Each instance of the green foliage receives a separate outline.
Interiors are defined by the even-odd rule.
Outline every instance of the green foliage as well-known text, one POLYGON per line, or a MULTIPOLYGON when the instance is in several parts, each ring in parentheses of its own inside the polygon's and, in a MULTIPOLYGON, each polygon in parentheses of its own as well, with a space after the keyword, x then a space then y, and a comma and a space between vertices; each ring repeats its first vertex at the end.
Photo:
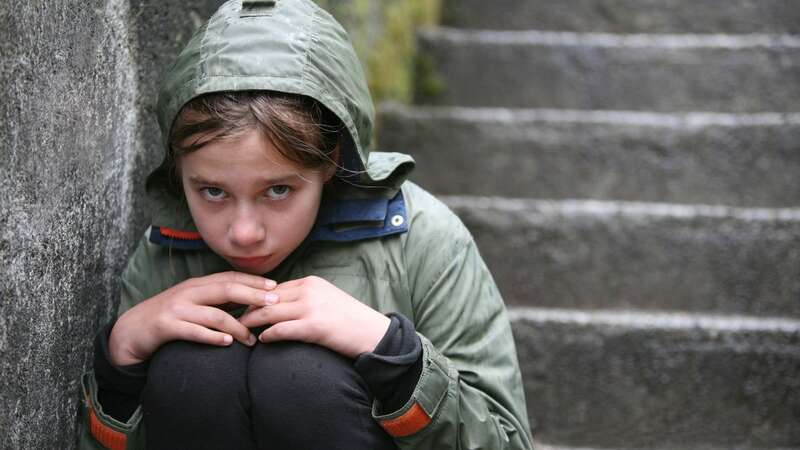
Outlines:
MULTIPOLYGON (((371 93, 375 101, 390 100, 410 102, 414 90, 415 60, 415 31, 419 26, 432 25, 438 22, 441 0, 318 0, 318 4, 333 14, 347 29, 356 50, 364 65, 371 93)), ((437 86, 435 79, 428 77, 424 82, 428 87, 420 86, 424 93, 437 86)))
POLYGON ((429 57, 424 55, 418 55, 415 57, 414 76, 416 80, 415 86, 417 95, 421 98, 433 98, 440 94, 444 87, 442 80, 435 71, 433 63, 429 57))

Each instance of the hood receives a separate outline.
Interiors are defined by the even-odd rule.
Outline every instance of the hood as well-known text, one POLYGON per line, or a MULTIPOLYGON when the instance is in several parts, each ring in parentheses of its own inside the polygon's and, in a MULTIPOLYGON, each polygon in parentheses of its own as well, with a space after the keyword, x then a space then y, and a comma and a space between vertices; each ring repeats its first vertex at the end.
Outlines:
POLYGON ((196 231, 182 195, 169 173, 168 135, 173 122, 183 105, 199 95, 222 91, 267 90, 304 95, 317 100, 338 116, 348 131, 341 148, 341 165, 347 170, 337 172, 337 194, 346 198, 393 197, 414 166, 413 159, 406 154, 370 152, 375 112, 362 67, 344 29, 331 15, 309 0, 234 0, 226 3, 198 30, 167 72, 158 95, 157 113, 165 155, 163 163, 148 176, 146 187, 152 224, 177 230, 196 231))

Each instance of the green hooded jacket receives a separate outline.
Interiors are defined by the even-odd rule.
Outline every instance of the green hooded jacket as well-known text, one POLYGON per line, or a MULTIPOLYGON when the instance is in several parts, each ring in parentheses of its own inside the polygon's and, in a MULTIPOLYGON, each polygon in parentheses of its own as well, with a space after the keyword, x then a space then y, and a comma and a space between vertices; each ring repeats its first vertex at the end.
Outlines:
MULTIPOLYGON (((220 91, 267 90, 306 95, 322 103, 339 117, 349 133, 341 153, 343 169, 337 175, 336 198, 325 199, 313 229, 302 245, 268 276, 280 282, 316 274, 379 312, 400 312, 412 321, 422 342, 422 373, 411 397, 400 410, 379 416, 380 404, 373 405, 373 416, 394 438, 399 449, 532 449, 521 378, 512 334, 501 296, 470 235, 459 219, 438 200, 406 179, 415 162, 408 154, 370 152, 374 111, 360 64, 343 28, 332 17, 309 0, 236 0, 225 3, 195 35, 168 71, 159 93, 158 117, 165 144, 172 122, 184 104, 201 94, 220 91)), ((146 179, 151 224, 125 268, 118 314, 184 280, 233 269, 228 263, 205 246, 180 195, 169 181, 170 157, 146 179)), ((84 399, 79 449, 144 449, 144 432, 141 407, 124 424, 103 412, 93 373, 87 373, 82 380, 84 399)))

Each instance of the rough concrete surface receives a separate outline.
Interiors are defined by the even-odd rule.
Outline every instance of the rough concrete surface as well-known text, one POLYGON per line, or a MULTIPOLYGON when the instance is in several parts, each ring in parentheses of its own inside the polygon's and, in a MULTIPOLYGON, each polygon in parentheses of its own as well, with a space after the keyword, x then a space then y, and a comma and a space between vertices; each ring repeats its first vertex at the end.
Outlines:
POLYGON ((90 366, 92 336, 115 308, 119 274, 133 243, 143 230, 140 178, 156 159, 152 151, 158 139, 154 120, 149 116, 152 94, 162 66, 218 2, 195 2, 189 8, 181 1, 140 1, 106 0, 57 2, 12 0, 0 3, 0 131, 0 360, 0 437, 0 448, 70 449, 74 446, 80 374, 90 366))
POLYGON ((626 202, 584 201, 558 201, 457 196, 443 198, 459 215, 471 231, 508 304, 564 308, 664 310, 742 314, 765 317, 800 316, 800 209, 756 209, 626 202))
POLYGON ((653 34, 624 35, 529 31, 473 31, 439 28, 422 33, 419 40, 421 60, 427 62, 428 77, 439 80, 440 88, 427 93, 423 83, 418 86, 416 100, 421 103, 443 105, 648 111, 793 112, 800 106, 800 39, 792 35, 662 35, 653 34))
POLYGON ((656 314, 611 311, 595 312, 523 308, 512 310, 511 314, 534 434, 543 441, 578 447, 673 449, 728 448, 794 448, 800 440, 800 430, 797 426, 800 382, 797 377, 800 366, 800 322, 789 320, 760 320, 743 317, 711 317, 684 313, 656 314))
POLYGON ((440 194, 483 195, 559 199, 573 198, 716 204, 732 206, 795 207, 800 197, 800 114, 729 114, 687 113, 675 114, 609 111, 574 111, 500 108, 426 107, 404 107, 397 104, 383 104, 380 110, 379 146, 381 150, 411 153, 418 165, 411 177, 427 189, 440 194))
POLYGON ((531 29, 572 31, 630 33, 642 32, 655 33, 713 33, 800 32, 800 10, 795 0, 563 0, 555 1, 497 0, 490 2, 482 0, 447 0, 443 6, 442 22, 451 26, 480 29, 531 29))

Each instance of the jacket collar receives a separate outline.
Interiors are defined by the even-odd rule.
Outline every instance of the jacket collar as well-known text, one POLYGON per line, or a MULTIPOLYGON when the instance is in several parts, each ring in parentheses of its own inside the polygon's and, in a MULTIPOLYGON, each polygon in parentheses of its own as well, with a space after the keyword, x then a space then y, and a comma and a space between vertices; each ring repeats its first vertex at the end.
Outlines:
POLYGON ((351 242, 402 233, 408 230, 406 209, 402 191, 398 191, 392 199, 379 198, 375 199, 340 199, 329 202, 320 208, 316 222, 310 233, 308 238, 311 242, 318 241, 351 242))

